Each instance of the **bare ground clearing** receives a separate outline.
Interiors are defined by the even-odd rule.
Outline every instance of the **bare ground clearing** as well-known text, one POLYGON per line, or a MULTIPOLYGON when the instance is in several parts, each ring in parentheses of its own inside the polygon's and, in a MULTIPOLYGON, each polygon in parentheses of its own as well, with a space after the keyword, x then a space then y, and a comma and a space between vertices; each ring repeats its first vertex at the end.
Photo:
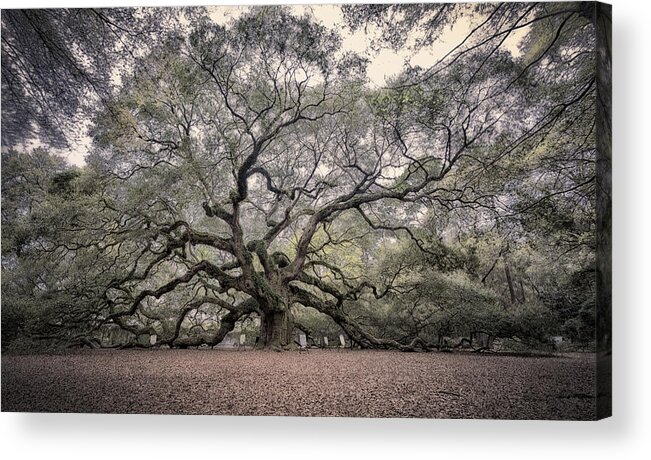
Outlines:
POLYGON ((540 358, 459 353, 405 353, 386 351, 334 351, 312 350, 306 353, 286 352, 198 350, 91 350, 52 355, 2 355, 2 411, 251 415, 459 418, 536 419, 595 419, 595 354, 578 354, 540 358))

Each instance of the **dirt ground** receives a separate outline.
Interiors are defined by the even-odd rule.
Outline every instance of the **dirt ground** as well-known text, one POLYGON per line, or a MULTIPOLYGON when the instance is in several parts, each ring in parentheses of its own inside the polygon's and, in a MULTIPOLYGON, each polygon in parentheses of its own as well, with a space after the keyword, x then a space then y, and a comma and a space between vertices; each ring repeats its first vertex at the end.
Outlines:
POLYGON ((312 350, 304 352, 197 350, 91 350, 54 355, 2 355, 1 411, 251 415, 528 419, 595 419, 595 354, 578 354, 555 357, 525 357, 455 353, 405 353, 385 351, 356 351, 312 350))

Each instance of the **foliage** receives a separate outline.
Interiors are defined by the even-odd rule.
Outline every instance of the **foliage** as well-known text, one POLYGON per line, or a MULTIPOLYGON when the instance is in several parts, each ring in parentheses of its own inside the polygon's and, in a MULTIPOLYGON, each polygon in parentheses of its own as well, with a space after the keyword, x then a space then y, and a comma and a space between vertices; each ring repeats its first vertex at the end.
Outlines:
POLYGON ((52 124, 57 117, 74 121, 90 88, 96 88, 102 104, 86 113, 93 142, 85 167, 76 170, 43 149, 27 154, 3 150, 2 190, 3 342, 22 340, 22 336, 72 345, 97 344, 112 330, 127 331, 129 345, 147 345, 146 336, 156 333, 159 345, 184 347, 216 344, 238 326, 250 333, 258 317, 260 347, 292 348, 294 325, 314 338, 344 333, 358 346, 413 351, 477 341, 480 334, 493 338, 513 338, 531 346, 561 332, 578 341, 591 341, 593 324, 594 206, 595 182, 593 37, 591 19, 581 4, 502 4, 450 5, 345 6, 344 15, 353 29, 373 24, 391 46, 425 49, 454 24, 471 23, 466 39, 427 68, 408 67, 383 89, 366 86, 367 58, 343 49, 339 33, 285 7, 254 7, 225 25, 216 24, 204 10, 169 10, 154 21, 155 10, 115 10, 113 20, 101 10, 13 13, 2 17, 9 30, 3 56, 3 132, 10 127, 6 143, 16 145, 30 136, 62 136, 52 124), (45 101, 52 99, 58 67, 66 68, 65 80, 85 82, 67 91, 65 101, 37 114, 24 113, 25 130, 20 134, 5 121, 23 99, 27 107, 42 102, 19 90, 9 99, 4 69, 17 70, 20 55, 44 76, 37 84, 45 101), (43 38, 17 32, 17 23, 32 18, 48 44, 61 43, 61 53, 47 54, 53 73, 41 68, 28 46, 43 38), (158 40, 134 45, 159 23, 158 40), (131 52, 114 67, 100 67, 129 48, 131 52), (94 18, 83 27, 70 23, 75 14, 94 18), (95 49, 108 26, 107 51, 95 49), (522 30, 527 31, 517 45, 505 39, 522 30), (71 65, 96 50, 80 71, 71 65))

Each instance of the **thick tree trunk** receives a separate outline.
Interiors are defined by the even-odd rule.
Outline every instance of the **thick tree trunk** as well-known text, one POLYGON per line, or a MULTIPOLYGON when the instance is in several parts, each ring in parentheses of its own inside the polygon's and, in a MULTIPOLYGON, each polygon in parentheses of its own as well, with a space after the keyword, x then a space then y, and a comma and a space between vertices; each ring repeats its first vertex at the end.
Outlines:
POLYGON ((505 256, 504 259, 504 266, 505 274, 509 290, 511 304, 514 304, 516 301, 515 290, 513 284, 513 282, 509 265, 507 260, 505 256))
POLYGON ((274 310, 263 314, 261 319, 260 334, 260 338, 258 342, 258 348, 267 349, 281 350, 290 348, 293 342, 293 329, 294 327, 292 315, 288 307, 281 310, 274 310))

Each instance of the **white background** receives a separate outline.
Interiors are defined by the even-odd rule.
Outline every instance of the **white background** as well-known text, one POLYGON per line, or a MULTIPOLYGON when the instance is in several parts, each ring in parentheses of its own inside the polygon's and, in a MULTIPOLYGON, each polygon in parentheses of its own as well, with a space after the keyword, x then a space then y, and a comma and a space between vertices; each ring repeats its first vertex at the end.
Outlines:
MULTIPOLYGON (((247 458, 260 455, 271 458, 312 459, 385 458, 398 459, 423 458, 482 459, 632 459, 651 458, 651 425, 649 418, 651 387, 649 367, 651 360, 651 290, 648 216, 651 182, 651 151, 647 139, 651 133, 649 89, 651 79, 648 62, 651 51, 651 9, 646 1, 612 0, 614 7, 614 164, 613 168, 614 202, 613 226, 614 230, 613 274, 614 284, 614 417, 600 422, 549 422, 339 419, 184 416, 135 416, 56 414, 0 414, 0 453, 6 458, 86 459, 247 458)), ((175 5, 184 1, 108 0, 57 1, 53 2, 12 0, 3 7, 25 7, 175 5)))

